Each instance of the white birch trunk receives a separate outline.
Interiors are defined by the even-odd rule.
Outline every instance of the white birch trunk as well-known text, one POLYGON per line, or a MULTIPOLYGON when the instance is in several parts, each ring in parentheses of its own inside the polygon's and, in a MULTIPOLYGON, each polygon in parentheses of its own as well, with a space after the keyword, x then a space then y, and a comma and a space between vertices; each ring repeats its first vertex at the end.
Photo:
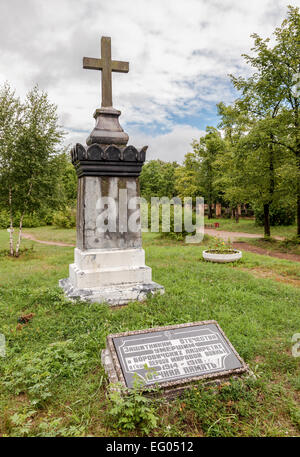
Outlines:
MULTIPOLYGON (((24 208, 24 210, 21 216, 20 221, 19 229, 18 240, 16 246, 16 256, 18 256, 22 238, 22 234, 23 220, 25 213, 27 201, 25 201, 24 208)), ((27 199, 30 195, 32 190, 32 186, 33 184, 31 181, 29 188, 29 190, 27 194, 27 199)))
POLYGON ((23 220, 24 216, 24 211, 20 219, 19 231, 17 244, 16 245, 16 256, 17 258, 19 254, 20 244, 21 246, 22 232, 23 220))
POLYGON ((14 254, 13 237, 13 224, 12 207, 12 192, 10 187, 9 192, 9 199, 10 217, 10 226, 9 237, 10 251, 10 255, 13 256, 14 254))

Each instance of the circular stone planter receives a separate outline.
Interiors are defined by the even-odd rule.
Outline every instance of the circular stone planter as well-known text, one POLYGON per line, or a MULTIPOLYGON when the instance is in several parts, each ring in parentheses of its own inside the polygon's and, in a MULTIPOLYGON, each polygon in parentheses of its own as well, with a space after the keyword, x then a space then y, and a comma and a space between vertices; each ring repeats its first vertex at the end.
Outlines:
POLYGON ((242 252, 238 250, 234 250, 234 252, 228 253, 219 253, 207 250, 203 251, 203 256, 204 260, 214 262, 223 263, 230 262, 234 262, 242 258, 242 252))

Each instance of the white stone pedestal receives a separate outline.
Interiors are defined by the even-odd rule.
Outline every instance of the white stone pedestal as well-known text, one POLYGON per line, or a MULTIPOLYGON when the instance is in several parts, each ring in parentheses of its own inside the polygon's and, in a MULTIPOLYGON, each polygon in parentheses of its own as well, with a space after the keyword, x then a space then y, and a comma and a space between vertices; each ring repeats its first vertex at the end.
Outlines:
POLYGON ((149 294, 153 294, 157 292, 164 293, 164 288, 151 280, 152 272, 151 268, 145 265, 145 255, 144 250, 140 248, 126 249, 116 249, 104 250, 100 249, 84 251, 75 247, 75 262, 69 266, 69 278, 61 280, 59 283, 69 298, 95 302, 106 302, 111 305, 122 305, 132 301, 141 301, 146 299, 149 294))

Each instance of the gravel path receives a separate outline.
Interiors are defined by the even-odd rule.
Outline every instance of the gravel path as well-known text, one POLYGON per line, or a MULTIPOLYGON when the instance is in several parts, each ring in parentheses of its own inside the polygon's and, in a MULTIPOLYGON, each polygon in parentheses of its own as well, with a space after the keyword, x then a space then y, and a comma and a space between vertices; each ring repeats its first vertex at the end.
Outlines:
POLYGON ((39 243, 42 244, 56 246, 75 247, 75 245, 73 244, 69 244, 61 242, 55 241, 46 241, 37 239, 34 235, 26 233, 23 232, 22 237, 22 238, 34 241, 39 243))
MULTIPOLYGON (((227 241, 229 238, 231 241, 235 241, 240 238, 263 238, 263 235, 257 234, 253 234, 242 232, 234 232, 219 230, 209 228, 205 228, 204 230, 206 234, 216 237, 221 238, 227 241)), ((284 237, 278 236, 271 237, 277 240, 284 240, 284 237)))

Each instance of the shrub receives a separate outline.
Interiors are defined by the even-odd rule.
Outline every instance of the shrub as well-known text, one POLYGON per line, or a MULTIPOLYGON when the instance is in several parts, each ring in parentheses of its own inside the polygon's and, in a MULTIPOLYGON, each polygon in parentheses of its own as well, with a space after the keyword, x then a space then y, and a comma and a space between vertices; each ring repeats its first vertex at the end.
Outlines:
POLYGON ((138 427, 144 434, 149 434, 153 429, 157 427, 158 421, 153 399, 149 398, 143 394, 143 383, 136 377, 135 377, 133 389, 128 390, 119 385, 114 386, 117 387, 111 391, 109 395, 110 404, 109 415, 112 420, 112 425, 116 428, 123 431, 134 430, 138 427))
MULTIPOLYGON (((31 214, 25 215, 23 221, 23 227, 28 228, 39 227, 45 225, 45 221, 42 215, 37 213, 33 213, 31 214)), ((0 211, 0 228, 4 229, 9 227, 10 225, 10 221, 9 212, 5 210, 1 210, 3 211, 0 211)), ((13 218, 14 228, 18 228, 20 221, 20 214, 18 214, 13 218)))
POLYGON ((5 210, 1 210, 3 211, 0 211, 0 228, 3 229, 4 229, 10 226, 9 216, 9 212, 5 210))
POLYGON ((62 379, 73 378, 85 371, 88 361, 86 351, 75 352, 73 342, 69 340, 67 341, 53 343, 48 346, 40 353, 32 353, 28 352, 21 354, 16 362, 12 365, 5 366, 2 378, 3 385, 11 392, 17 395, 22 392, 27 392, 32 404, 40 406, 52 395, 52 391, 53 385, 62 379))
MULTIPOLYGON (((30 215, 25 215, 23 221, 23 227, 31 228, 43 226, 45 223, 43 219, 38 215, 37 214, 34 214, 30 215)), ((19 221, 18 222, 19 224, 19 221)))
POLYGON ((58 227, 61 228, 72 228, 76 226, 76 210, 72 208, 66 208, 66 210, 64 211, 58 211, 54 213, 53 220, 53 224, 58 227))
MULTIPOLYGON (((273 226, 284 225, 286 226, 294 224, 295 220, 295 207, 287 205, 278 207, 280 206, 270 205, 270 225, 273 226)), ((264 225, 264 216, 263 207, 255 207, 255 220, 257 225, 262 226, 264 225)))

